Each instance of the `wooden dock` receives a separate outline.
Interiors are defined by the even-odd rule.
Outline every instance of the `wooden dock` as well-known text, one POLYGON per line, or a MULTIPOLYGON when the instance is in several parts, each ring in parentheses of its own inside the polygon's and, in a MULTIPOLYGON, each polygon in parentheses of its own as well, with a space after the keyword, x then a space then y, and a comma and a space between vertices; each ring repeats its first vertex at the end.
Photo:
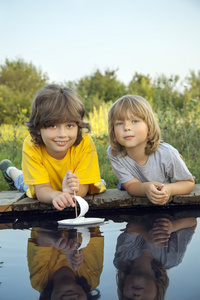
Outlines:
MULTIPOLYGON (((137 207, 139 208, 143 207, 156 207, 147 198, 135 197, 129 195, 126 191, 122 191, 117 189, 110 189, 105 192, 100 194, 90 195, 86 195, 85 199, 88 203, 91 210, 97 210, 104 209, 108 210, 137 207)), ((36 211, 55 211, 55 208, 51 205, 41 203, 36 199, 31 199, 27 197, 21 192, 11 190, 13 191, 0 191, 0 215, 3 215, 7 213, 19 212, 36 211)), ((168 207, 176 205, 200 205, 200 184, 196 184, 193 192, 187 195, 178 195, 171 197, 167 204, 163 207, 168 207)))

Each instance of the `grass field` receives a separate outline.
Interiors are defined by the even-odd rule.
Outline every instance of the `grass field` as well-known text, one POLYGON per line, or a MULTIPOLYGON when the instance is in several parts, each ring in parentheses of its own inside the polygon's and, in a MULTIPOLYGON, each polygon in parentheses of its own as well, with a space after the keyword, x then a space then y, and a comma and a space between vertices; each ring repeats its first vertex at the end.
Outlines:
MULTIPOLYGON (((168 111, 157 112, 157 117, 162 133, 162 139, 166 142, 177 148, 182 155, 185 162, 191 172, 195 178, 196 183, 200 183, 200 169, 199 165, 200 159, 200 128, 198 115, 200 113, 196 110, 191 110, 187 113, 178 111, 172 109, 168 111)), ((111 165, 107 157, 108 139, 107 117, 108 107, 104 106, 97 111, 95 108, 89 117, 89 122, 93 125, 91 134, 96 146, 99 160, 101 176, 107 182, 107 188, 116 188, 118 183, 112 171, 111 165)), ((28 133, 25 126, 17 125, 13 126, 9 125, 2 125, 0 128, 0 160, 6 158, 11 160, 17 167, 21 168, 21 153, 23 141, 25 137, 28 133)), ((0 191, 10 189, 3 178, 2 174, 0 174, 0 191)))

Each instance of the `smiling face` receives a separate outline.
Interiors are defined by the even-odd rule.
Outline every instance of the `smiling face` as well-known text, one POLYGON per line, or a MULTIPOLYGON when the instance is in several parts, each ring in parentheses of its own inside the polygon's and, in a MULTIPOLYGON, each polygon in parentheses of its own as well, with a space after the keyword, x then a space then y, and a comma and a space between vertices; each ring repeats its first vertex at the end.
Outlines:
POLYGON ((87 300, 87 297, 82 287, 79 285, 75 283, 69 282, 71 283, 63 282, 64 283, 60 282, 62 283, 56 287, 53 291, 51 296, 51 300, 87 300))
POLYGON ((124 120, 115 120, 114 125, 114 131, 117 142, 121 145, 125 147, 127 153, 131 150, 135 150, 137 149, 141 151, 145 151, 145 148, 147 144, 148 132, 148 127, 144 121, 142 119, 135 116, 129 112, 128 111, 127 116, 124 120))
POLYGON ((77 138, 78 128, 77 124, 74 122, 66 122, 64 123, 54 125, 54 123, 46 128, 44 128, 40 129, 40 134, 43 141, 48 154, 54 158, 59 160, 64 158, 66 154, 68 149, 74 144, 77 138))

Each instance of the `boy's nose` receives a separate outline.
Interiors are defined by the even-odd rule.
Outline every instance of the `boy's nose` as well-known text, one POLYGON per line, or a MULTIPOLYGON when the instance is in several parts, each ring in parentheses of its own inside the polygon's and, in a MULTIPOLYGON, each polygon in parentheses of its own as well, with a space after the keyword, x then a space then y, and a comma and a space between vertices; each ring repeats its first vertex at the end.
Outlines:
POLYGON ((125 131, 130 130, 130 122, 126 121, 124 124, 124 129, 125 131))
POLYGON ((60 127, 57 132, 57 136, 60 137, 66 137, 67 133, 65 132, 67 132, 66 129, 67 128, 64 128, 60 127))

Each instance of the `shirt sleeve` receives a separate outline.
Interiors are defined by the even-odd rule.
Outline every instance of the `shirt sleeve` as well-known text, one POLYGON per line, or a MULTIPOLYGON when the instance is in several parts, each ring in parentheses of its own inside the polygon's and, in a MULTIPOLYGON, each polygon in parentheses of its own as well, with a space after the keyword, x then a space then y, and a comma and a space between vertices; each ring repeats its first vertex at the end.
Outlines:
POLYGON ((97 154, 95 146, 92 140, 89 136, 88 136, 84 138, 84 143, 79 145, 73 148, 76 153, 72 153, 72 156, 76 157, 76 161, 77 161, 75 166, 73 172, 78 176, 80 184, 89 184, 97 182, 101 181, 100 180, 100 173, 97 154))
POLYGON ((22 158, 22 168, 24 180, 25 184, 29 185, 42 184, 50 182, 50 180, 49 175, 47 170, 44 166, 42 160, 42 156, 40 147, 34 147, 36 146, 29 147, 25 140, 23 147, 22 158))
POLYGON ((80 184, 89 184, 89 189, 88 193, 91 194, 101 193, 105 191, 106 189, 105 185, 101 182, 100 172, 97 153, 96 148, 92 140, 88 135, 84 134, 83 137, 83 143, 73 148, 77 152, 71 155, 75 157, 76 157, 76 166, 74 166, 74 168, 73 172, 78 176, 80 184))
MULTIPOLYGON (((113 156, 111 152, 111 147, 109 147, 107 151, 108 157, 111 163, 113 171, 115 175, 119 181, 121 183, 125 183, 129 181, 134 178, 133 174, 129 171, 130 165, 128 166, 125 165, 129 163, 124 160, 118 158, 120 157, 116 156, 113 156)), ((133 173, 133 170, 132 171, 133 173)))
POLYGON ((170 148, 169 157, 169 161, 167 167, 167 173, 172 183, 174 182, 187 180, 192 177, 192 175, 188 169, 185 163, 181 157, 178 151, 178 150, 171 146, 170 148))

